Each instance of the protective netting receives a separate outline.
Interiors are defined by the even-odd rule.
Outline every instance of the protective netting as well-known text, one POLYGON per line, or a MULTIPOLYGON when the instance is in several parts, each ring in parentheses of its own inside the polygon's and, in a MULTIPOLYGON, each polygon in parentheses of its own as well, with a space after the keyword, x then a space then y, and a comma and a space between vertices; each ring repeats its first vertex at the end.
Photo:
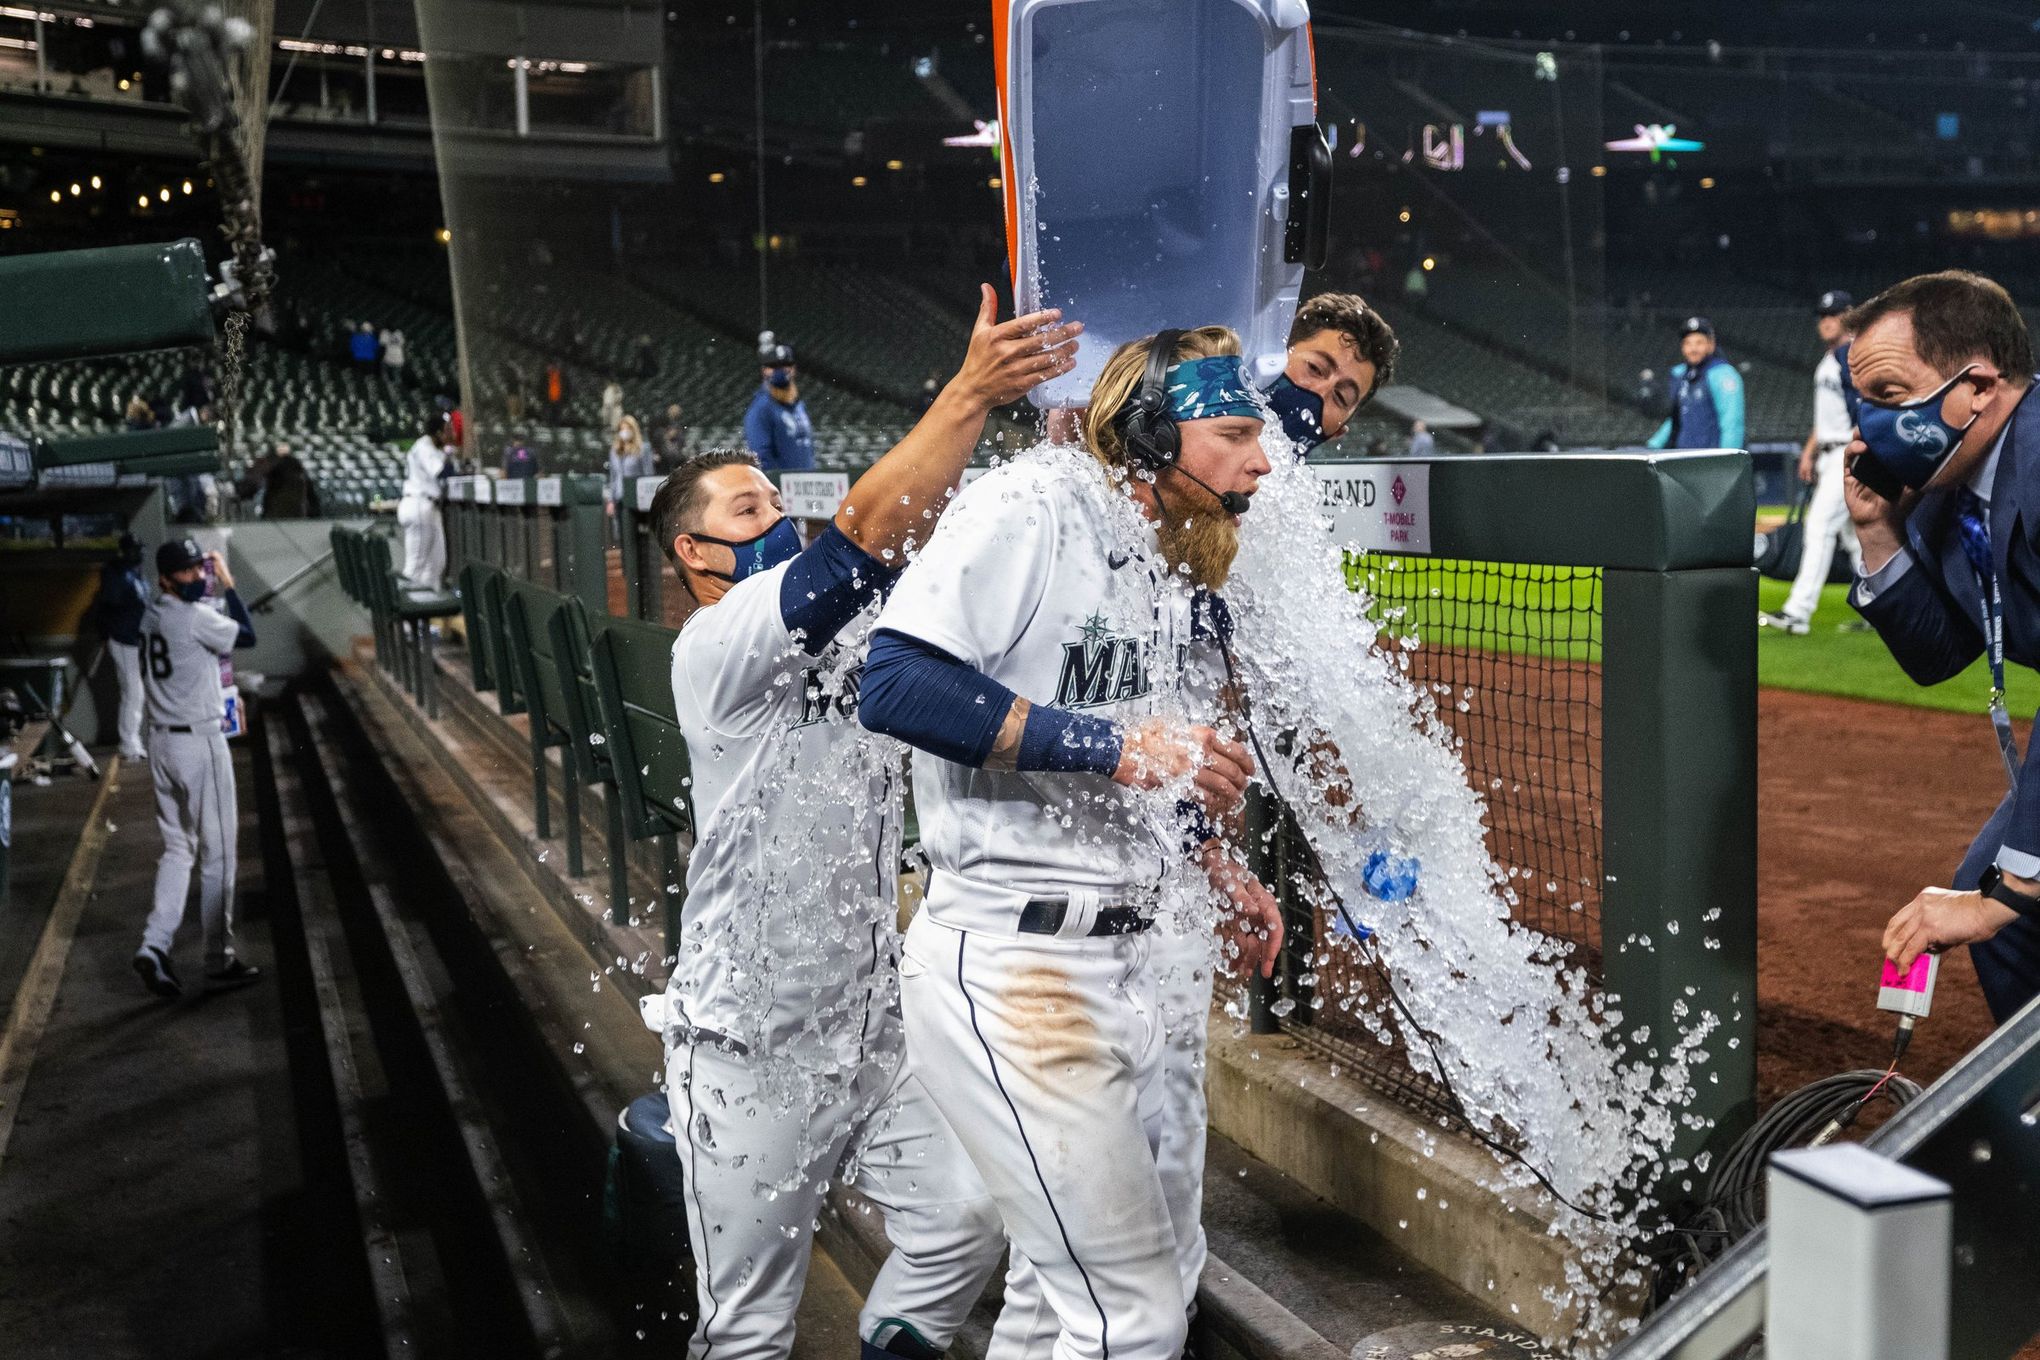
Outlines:
MULTIPOLYGON (((1457 739, 1470 786, 1485 802, 1488 851, 1518 897, 1511 916, 1526 926, 1576 945, 1573 961, 1599 986, 1601 960, 1601 572, 1598 568, 1466 561, 1365 552, 1346 555, 1346 583, 1365 595, 1381 640, 1415 686, 1433 695, 1437 715, 1457 739)), ((1437 1084, 1412 1069, 1400 1038, 1385 1044, 1355 1017, 1387 1003, 1380 981, 1343 950, 1320 948, 1326 927, 1321 911, 1291 891, 1283 897, 1291 934, 1279 1008, 1282 1026, 1355 1076, 1416 1111, 1452 1114, 1437 1084)), ((1286 857, 1309 853, 1294 836, 1283 834, 1277 851, 1286 857)))

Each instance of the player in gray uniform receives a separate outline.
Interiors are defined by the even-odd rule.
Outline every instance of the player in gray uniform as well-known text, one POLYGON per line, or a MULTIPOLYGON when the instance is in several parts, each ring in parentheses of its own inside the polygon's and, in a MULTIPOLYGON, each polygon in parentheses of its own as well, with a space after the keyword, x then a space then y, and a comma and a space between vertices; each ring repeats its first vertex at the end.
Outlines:
POLYGON ((996 325, 996 300, 987 287, 964 366, 912 431, 854 485, 830 525, 804 550, 776 490, 747 453, 708 453, 687 462, 661 485, 650 512, 659 541, 697 605, 673 647, 673 699, 690 757, 697 830, 669 985, 644 1003, 645 1022, 665 1037, 671 1118, 686 1176, 700 1310, 689 1352, 696 1360, 785 1357, 790 1351, 817 1218, 829 1180, 849 1177, 884 1210, 893 1252, 870 1291, 859 1325, 864 1354, 930 1358, 945 1349, 995 1268, 1005 1242, 985 1189, 903 1062, 892 975, 899 861, 898 751, 861 733, 854 716, 863 630, 856 627, 957 484, 990 412, 1069 368, 1077 330, 1048 311, 996 325))
POLYGON ((169 957, 184 916, 194 863, 198 869, 205 977, 214 986, 233 986, 255 980, 261 969, 235 957, 232 934, 238 822, 233 760, 225 736, 221 662, 233 649, 254 645, 253 625, 221 555, 202 552, 192 539, 172 539, 157 550, 158 593, 143 617, 139 653, 144 685, 150 768, 164 848, 156 877, 153 907, 132 965, 148 989, 161 997, 176 997, 183 991, 169 957), (224 593, 223 611, 206 600, 208 567, 224 593))

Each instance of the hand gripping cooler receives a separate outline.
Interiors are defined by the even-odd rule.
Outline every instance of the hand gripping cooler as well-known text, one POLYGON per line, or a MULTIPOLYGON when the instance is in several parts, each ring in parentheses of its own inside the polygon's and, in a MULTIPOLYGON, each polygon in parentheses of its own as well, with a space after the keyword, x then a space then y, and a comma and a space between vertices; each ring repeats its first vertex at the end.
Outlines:
POLYGON ((1249 362, 1263 377, 1280 368, 1306 267, 1323 264, 1329 220, 1331 156, 1316 122, 1314 61, 1306 0, 993 0, 1009 247, 1019 311, 1056 306, 1088 327, 1074 370, 1031 394, 1037 407, 1081 407, 1114 347, 1167 326, 1228 325, 1240 332, 1249 362))

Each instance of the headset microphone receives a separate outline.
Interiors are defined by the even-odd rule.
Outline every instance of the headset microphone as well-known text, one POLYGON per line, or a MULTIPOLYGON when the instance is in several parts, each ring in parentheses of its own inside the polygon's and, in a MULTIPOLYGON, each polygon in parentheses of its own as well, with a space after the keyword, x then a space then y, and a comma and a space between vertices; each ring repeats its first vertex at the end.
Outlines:
POLYGON ((1250 501, 1246 494, 1235 491, 1219 492, 1178 464, 1175 470, 1214 497, 1225 511, 1236 516, 1242 516, 1248 511, 1250 501))

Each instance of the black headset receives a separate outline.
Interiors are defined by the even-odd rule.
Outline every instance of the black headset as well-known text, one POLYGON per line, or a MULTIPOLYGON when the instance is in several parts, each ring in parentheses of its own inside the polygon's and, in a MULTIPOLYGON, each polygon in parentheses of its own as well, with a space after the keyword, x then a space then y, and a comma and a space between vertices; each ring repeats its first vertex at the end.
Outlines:
POLYGON ((1160 330, 1149 346, 1142 381, 1114 419, 1132 462, 1155 473, 1175 465, 1181 446, 1178 424, 1171 410, 1165 385, 1167 372, 1184 332, 1179 329, 1160 330))

